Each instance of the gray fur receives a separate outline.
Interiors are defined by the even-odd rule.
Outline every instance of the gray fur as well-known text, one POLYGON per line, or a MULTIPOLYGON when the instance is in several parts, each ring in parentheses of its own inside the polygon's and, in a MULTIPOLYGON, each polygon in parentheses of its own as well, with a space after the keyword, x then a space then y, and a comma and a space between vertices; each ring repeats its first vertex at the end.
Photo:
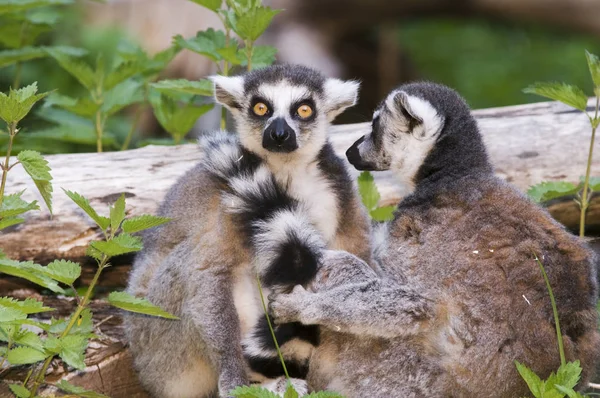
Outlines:
MULTIPOLYGON (((519 397, 529 393, 514 364, 515 359, 528 366, 544 379, 560 365, 550 299, 534 254, 538 255, 545 266, 557 301, 567 361, 580 360, 583 372, 579 387, 585 386, 592 374, 599 355, 600 342, 595 304, 597 299, 595 259, 589 248, 518 191, 493 175, 476 123, 464 101, 453 90, 426 82, 399 87, 374 115, 388 114, 379 128, 361 141, 390 157, 389 165, 403 181, 414 185, 414 192, 400 203, 395 218, 387 227, 387 238, 375 248, 381 268, 378 276, 363 262, 344 252, 327 252, 312 292, 296 287, 291 294, 273 294, 270 305, 278 321, 322 325, 321 343, 311 360, 308 382, 312 390, 330 389, 351 397, 519 397), (412 154, 400 151, 404 144, 393 145, 398 141, 410 142, 416 134, 419 141, 412 154), (418 111, 414 97, 429 103, 436 113, 418 111), (373 137, 379 133, 384 146, 373 145, 373 137), (420 163, 416 169, 404 166, 419 159, 420 163), (412 157, 415 151, 421 151, 422 158, 412 157), (411 106, 410 113, 401 107, 411 106)), ((381 159, 369 152, 370 162, 360 157, 350 160, 366 168, 383 169, 381 159)))
MULTIPOLYGON (((135 260, 127 291, 136 296, 148 298, 151 302, 180 317, 180 322, 135 314, 127 314, 125 327, 141 382, 152 395, 158 397, 200 397, 227 396, 229 389, 249 383, 248 370, 243 358, 241 342, 243 336, 262 315, 252 267, 251 253, 235 222, 235 208, 222 193, 224 179, 243 155, 255 157, 275 175, 278 182, 290 189, 290 195, 303 204, 320 232, 327 232, 326 243, 328 247, 347 250, 370 262, 369 226, 366 215, 356 194, 341 200, 336 192, 344 178, 348 185, 353 184, 345 169, 337 169, 342 175, 329 175, 319 164, 319 155, 328 144, 326 134, 330 117, 351 104, 335 106, 337 100, 326 93, 332 79, 315 80, 314 84, 321 84, 324 91, 311 91, 311 82, 307 82, 303 93, 314 93, 318 117, 311 124, 300 129, 300 148, 295 152, 283 154, 265 151, 256 139, 266 126, 249 120, 247 99, 243 90, 244 76, 218 81, 228 83, 227 88, 217 85, 216 98, 232 110, 238 128, 239 140, 224 133, 217 139, 208 139, 201 143, 205 153, 201 162, 176 182, 167 194, 158 211, 159 215, 172 218, 171 222, 144 233, 145 248, 135 260), (341 215, 352 218, 351 230, 341 223, 341 215), (329 215, 327 226, 319 216, 323 211, 329 215), (299 183, 295 182, 299 175, 304 179, 299 183), (324 204, 317 208, 321 197, 324 204)), ((289 93, 271 90, 273 102, 289 93)), ((245 189, 254 182, 241 178, 240 189, 245 189)), ((297 83, 283 75, 288 87, 297 87, 297 83)), ((336 81, 335 87, 347 88, 343 82, 336 81)), ((294 74, 295 66, 288 66, 288 73, 294 74)), ((339 98, 347 102, 348 95, 339 98)))

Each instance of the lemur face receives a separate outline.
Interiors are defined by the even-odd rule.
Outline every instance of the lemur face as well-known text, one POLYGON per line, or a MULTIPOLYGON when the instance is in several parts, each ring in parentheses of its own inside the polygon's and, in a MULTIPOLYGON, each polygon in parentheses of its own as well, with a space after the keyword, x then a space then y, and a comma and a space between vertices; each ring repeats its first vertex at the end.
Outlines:
POLYGON ((358 83, 326 78, 314 70, 299 65, 279 65, 253 71, 243 76, 231 77, 216 76, 212 77, 215 87, 215 99, 230 110, 235 120, 242 145, 261 156, 285 156, 291 154, 295 157, 299 154, 316 155, 325 142, 327 128, 330 122, 346 108, 355 104, 358 90, 358 83))
POLYGON ((397 173, 404 182, 411 184, 413 179, 425 158, 430 151, 443 127, 444 119, 428 101, 402 91, 398 90, 391 92, 373 114, 372 127, 371 133, 362 137, 347 150, 346 155, 350 163, 358 170, 366 170, 377 171, 390 169, 397 173))

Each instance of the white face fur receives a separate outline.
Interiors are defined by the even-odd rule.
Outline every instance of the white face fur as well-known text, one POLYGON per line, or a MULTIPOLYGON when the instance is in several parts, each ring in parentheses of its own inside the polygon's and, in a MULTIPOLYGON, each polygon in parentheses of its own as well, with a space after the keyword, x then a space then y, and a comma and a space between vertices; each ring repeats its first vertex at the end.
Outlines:
POLYGON ((228 108, 235 120, 238 133, 243 146, 271 163, 307 163, 313 161, 326 141, 327 128, 332 120, 346 108, 355 104, 358 93, 358 82, 343 81, 336 79, 326 79, 318 91, 310 81, 307 85, 295 84, 284 78, 271 82, 265 82, 246 92, 244 85, 244 76, 231 77, 215 76, 211 78, 215 84, 215 96, 217 101, 228 108), (272 138, 276 131, 285 130, 286 138, 284 143, 280 145, 274 144, 272 138), (266 114, 259 115, 266 110, 266 114))
POLYGON ((392 170, 402 182, 413 188, 415 176, 429 153, 435 144, 436 140, 444 125, 444 119, 429 102, 401 91, 393 91, 373 114, 373 121, 372 132, 355 143, 347 152, 348 159, 358 170, 392 170))

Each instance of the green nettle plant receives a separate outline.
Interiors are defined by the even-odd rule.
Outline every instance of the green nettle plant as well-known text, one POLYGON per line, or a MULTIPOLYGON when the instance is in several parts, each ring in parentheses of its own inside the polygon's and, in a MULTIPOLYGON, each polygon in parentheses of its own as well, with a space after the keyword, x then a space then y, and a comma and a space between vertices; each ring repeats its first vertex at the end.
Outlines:
POLYGON ((579 183, 559 181, 553 182, 543 182, 531 187, 528 191, 529 196, 538 202, 544 202, 564 196, 576 195, 576 201, 580 207, 579 234, 582 238, 585 234, 585 222, 586 212, 589 206, 591 193, 600 191, 600 178, 590 177, 596 129, 600 123, 599 111, 600 103, 600 58, 586 51, 587 62, 594 86, 594 92, 596 99, 595 109, 592 116, 587 111, 587 105, 588 97, 580 88, 562 83, 536 83, 525 89, 524 92, 538 95, 562 102, 585 113, 589 120, 592 131, 585 175, 579 183))
MULTIPOLYGON (((146 215, 125 218, 125 199, 123 194, 110 208, 109 217, 100 216, 90 205, 89 201, 77 193, 64 191, 86 213, 93 219, 102 232, 104 239, 91 242, 86 253, 95 259, 98 265, 95 275, 82 298, 74 287, 81 274, 81 266, 73 261, 56 260, 44 266, 28 261, 11 260, 0 250, 0 273, 22 278, 56 293, 66 293, 65 288, 71 288, 78 304, 74 312, 66 319, 51 319, 48 324, 35 319, 35 314, 55 310, 34 299, 19 300, 8 297, 0 297, 0 341, 7 344, 0 347, 0 373, 5 370, 4 365, 32 365, 23 383, 8 386, 18 398, 36 397, 37 391, 45 382, 46 372, 52 360, 58 355, 67 366, 79 369, 85 369, 84 354, 90 339, 95 338, 93 331, 92 314, 88 307, 95 287, 103 270, 109 267, 111 258, 123 254, 136 252, 142 249, 141 239, 131 234, 168 222, 167 218, 146 215), (41 335, 32 331, 32 327, 39 328, 41 335)), ((8 152, 0 167, 2 174, 0 190, 0 230, 24 222, 23 214, 39 208, 37 201, 29 202, 22 199, 23 191, 5 196, 7 173, 19 164, 33 180, 48 208, 52 213, 52 179, 47 161, 36 151, 22 151, 11 165, 11 147, 19 131, 18 124, 28 113, 35 103, 46 97, 48 93, 37 94, 37 85, 33 84, 22 89, 11 90, 8 95, 0 92, 0 117, 7 125, 9 140, 8 152)), ((145 299, 134 297, 124 292, 113 292, 108 297, 108 303, 124 310, 173 319, 177 318, 162 310, 145 299)), ((102 397, 106 396, 74 386, 63 380, 55 386, 70 394, 91 397, 102 397)))
POLYGON ((580 378, 582 370, 579 361, 570 362, 566 362, 557 307, 550 283, 544 267, 538 256, 534 253, 534 258, 540 269, 548 291, 553 311, 559 353, 561 364, 556 373, 552 372, 546 380, 543 380, 525 365, 515 361, 518 372, 527 384, 531 392, 535 398, 561 398, 565 397, 574 398, 583 398, 584 396, 574 390, 580 378))
POLYGON ((362 171, 357 180, 359 192, 362 202, 369 212, 370 217, 374 220, 381 222, 390 221, 394 219, 394 212, 397 207, 392 205, 388 206, 379 207, 378 204, 381 198, 380 194, 371 173, 367 171, 362 171))
MULTIPOLYGON (((275 60, 276 49, 269 46, 258 46, 254 44, 267 28, 273 19, 281 10, 276 10, 263 6, 261 0, 199 0, 189 0, 214 12, 220 19, 224 27, 224 31, 209 29, 197 33, 195 37, 185 38, 179 35, 173 38, 174 45, 204 56, 213 61, 219 74, 226 76, 243 68, 250 70, 271 65, 275 60)), ((151 89, 150 101, 159 122, 174 138, 175 143, 179 143, 185 134, 190 130, 197 119, 213 107, 213 103, 206 103, 198 107, 194 105, 195 96, 212 98, 214 85, 208 80, 191 81, 183 79, 164 80, 150 85, 151 89)), ((222 109, 221 128, 226 129, 226 110, 222 109)))

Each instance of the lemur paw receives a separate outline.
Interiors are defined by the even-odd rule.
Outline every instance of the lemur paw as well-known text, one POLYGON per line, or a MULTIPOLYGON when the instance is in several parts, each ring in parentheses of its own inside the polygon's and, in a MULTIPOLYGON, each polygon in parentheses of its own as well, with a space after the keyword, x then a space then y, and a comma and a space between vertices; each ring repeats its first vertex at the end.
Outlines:
POLYGON ((300 285, 296 285, 289 294, 273 292, 269 297, 269 306, 270 312, 273 316, 276 324, 280 324, 301 321, 300 316, 300 310, 304 307, 303 302, 306 302, 306 296, 310 294, 300 285))

